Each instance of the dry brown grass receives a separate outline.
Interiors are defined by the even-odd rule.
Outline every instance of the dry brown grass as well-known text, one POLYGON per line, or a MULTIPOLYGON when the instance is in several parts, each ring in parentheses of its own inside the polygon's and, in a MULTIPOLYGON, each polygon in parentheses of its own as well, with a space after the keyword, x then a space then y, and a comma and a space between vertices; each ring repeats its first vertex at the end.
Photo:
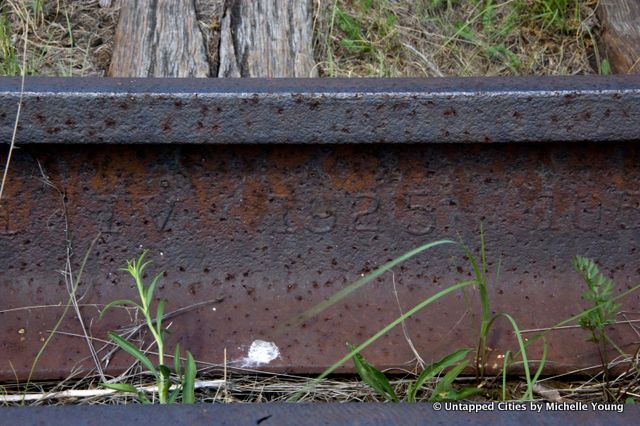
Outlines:
MULTIPOLYGON (((231 403, 238 402, 251 403, 284 402, 295 396, 299 398, 297 402, 384 402, 384 399, 358 378, 349 376, 328 378, 310 388, 311 378, 286 374, 273 374, 249 370, 233 369, 225 375, 221 366, 207 366, 203 363, 198 375, 196 401, 206 403, 231 403)), ((0 406, 34 405, 109 404, 139 403, 135 395, 118 393, 105 394, 106 390, 100 386, 99 375, 88 375, 81 377, 71 375, 66 380, 31 383, 27 391, 24 385, 8 384, 0 385, 0 406), (38 398, 25 401, 19 400, 23 394, 38 398), (9 396, 14 401, 4 401, 9 396)), ((546 378, 539 381, 534 390, 536 401, 567 402, 608 402, 623 403, 629 398, 636 400, 640 399, 639 372, 630 372, 617 376, 610 385, 610 390, 619 396, 615 401, 607 401, 603 396, 604 384, 597 375, 585 379, 585 370, 570 375, 546 378)), ((501 376, 485 379, 480 385, 485 392, 471 399, 481 402, 502 400, 502 387, 501 376)), ((139 388, 152 387, 155 383, 155 378, 133 370, 124 377, 124 381, 139 388)), ((506 384, 507 400, 519 400, 526 390, 526 382, 513 377, 506 384)), ((404 399, 409 383, 415 378, 410 373, 392 379, 391 384, 400 399, 404 399)), ((435 382, 426 384, 423 392, 418 394, 418 401, 427 401, 435 382)), ((461 378, 456 382, 462 386, 477 384, 474 378, 461 378)))
POLYGON ((29 29, 26 64, 28 75, 60 76, 104 76, 110 60, 118 9, 114 7, 101 8, 97 0, 40 0, 41 8, 37 6, 39 0, 7 0, 1 3, 0 13, 6 17, 12 33, 10 37, 18 63, 22 63, 22 51, 25 27, 29 29))
POLYGON ((595 13, 598 0, 569 0, 568 13, 556 17, 546 12, 545 5, 553 0, 510 0, 500 1, 478 0, 461 1, 453 0, 315 0, 316 52, 321 76, 383 76, 387 77, 418 76, 568 75, 595 73, 594 34, 597 29, 595 13))

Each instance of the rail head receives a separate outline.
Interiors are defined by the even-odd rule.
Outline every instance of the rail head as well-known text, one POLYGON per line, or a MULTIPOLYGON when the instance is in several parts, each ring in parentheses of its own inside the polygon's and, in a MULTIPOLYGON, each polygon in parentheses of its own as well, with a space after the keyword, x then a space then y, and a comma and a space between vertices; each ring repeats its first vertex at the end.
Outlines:
MULTIPOLYGON (((119 79, 97 78, 26 78, 16 142, 20 144, 49 143, 114 144, 257 144, 436 143, 547 142, 640 140, 640 75, 611 76, 373 79, 119 79)), ((10 141, 20 95, 20 80, 16 78, 0 78, 0 144, 10 141)))

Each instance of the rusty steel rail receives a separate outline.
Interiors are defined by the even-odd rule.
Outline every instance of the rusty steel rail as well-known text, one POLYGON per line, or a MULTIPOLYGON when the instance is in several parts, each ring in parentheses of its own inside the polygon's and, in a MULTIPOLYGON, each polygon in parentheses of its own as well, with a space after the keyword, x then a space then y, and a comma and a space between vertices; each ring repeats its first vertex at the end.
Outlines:
MULTIPOLYGON (((314 79, 245 80, 241 79, 193 79, 189 80, 29 78, 26 83, 18 143, 177 143, 181 144, 330 143, 509 142, 534 141, 614 141, 639 139, 640 133, 637 124, 640 113, 640 76, 605 77, 585 76, 544 78, 355 79, 328 80, 314 79)), ((13 129, 14 112, 20 95, 20 79, 3 79, 0 85, 0 140, 8 140, 13 129)))
MULTIPOLYGON (((64 271, 68 259, 75 275, 88 254, 78 293, 82 319, 101 357, 106 332, 130 325, 133 319, 124 310, 114 310, 98 321, 101 308, 111 300, 136 297, 131 278, 118 269, 147 247, 154 272, 165 271, 158 290, 172 312, 171 348, 177 340, 202 362, 221 363, 225 347, 232 367, 256 366, 246 354, 255 341, 274 342, 280 354, 262 369, 316 373, 345 355, 345 342, 360 343, 400 314, 435 292, 471 276, 471 267, 459 245, 442 246, 419 255, 296 328, 282 326, 381 264, 427 242, 443 238, 461 239, 477 250, 480 224, 484 223, 490 272, 491 311, 511 313, 527 336, 580 312, 589 303, 580 299, 584 284, 570 265, 577 253, 596 259, 621 292, 640 282, 640 76, 616 77, 372 80, 196 80, 27 79, 17 143, 0 209, 0 378, 26 378, 36 355, 69 301, 64 271)), ((480 319, 476 291, 450 294, 406 322, 408 334, 426 361, 477 342, 480 319)), ((93 369, 84 333, 72 308, 35 369, 35 377, 50 378, 93 369)), ((554 331, 549 337, 548 374, 598 365, 598 354, 578 327, 554 331)), ((381 368, 411 365, 413 354, 401 329, 395 329, 365 352, 369 360, 381 368)), ((18 100, 18 79, 0 79, 0 139, 8 143, 18 100)), ((502 364, 501 354, 516 345, 509 324, 498 322, 490 335, 488 370, 497 371, 502 364)), ((620 323, 608 333, 625 351, 634 352, 638 339, 630 324, 620 323)), ((637 320, 638 293, 621 300, 625 314, 620 320, 637 320)), ((117 353, 105 366, 116 372, 131 363, 127 354, 117 353)), ((530 347, 529 359, 539 359, 541 346, 530 347)))

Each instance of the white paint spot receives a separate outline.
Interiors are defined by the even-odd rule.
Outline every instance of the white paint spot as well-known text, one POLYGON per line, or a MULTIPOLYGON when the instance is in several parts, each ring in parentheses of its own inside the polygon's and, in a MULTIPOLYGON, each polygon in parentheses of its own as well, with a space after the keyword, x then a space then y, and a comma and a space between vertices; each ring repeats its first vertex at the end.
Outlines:
POLYGON ((261 340, 255 340, 250 347, 247 356, 242 361, 242 367, 246 368, 253 367, 257 367, 269 363, 280 356, 279 348, 274 343, 261 340))

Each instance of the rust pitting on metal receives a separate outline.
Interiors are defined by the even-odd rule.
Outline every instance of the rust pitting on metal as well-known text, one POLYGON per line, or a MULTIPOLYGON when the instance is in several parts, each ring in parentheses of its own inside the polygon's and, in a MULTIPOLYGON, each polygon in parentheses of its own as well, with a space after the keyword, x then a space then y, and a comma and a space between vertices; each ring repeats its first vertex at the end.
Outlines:
MULTIPOLYGON (((60 194, 42 183, 42 172, 64 195, 73 251, 72 264, 77 271, 91 240, 101 234, 81 282, 88 306, 134 296, 130 278, 117 270, 128 260, 149 247, 156 271, 165 271, 160 290, 173 309, 208 300, 212 302, 175 318, 171 335, 204 361, 219 362, 226 346, 232 359, 240 359, 256 339, 275 343, 282 353, 268 368, 301 372, 317 372, 344 355, 345 342, 360 342, 396 317, 393 278, 404 310, 436 291, 469 276, 470 268, 456 247, 444 247, 416 258, 303 324, 303 328, 281 332, 281 326, 379 265, 427 241, 459 235, 469 244, 477 243, 480 221, 485 224, 489 260, 503 269, 492 294, 493 310, 511 312, 523 329, 547 326, 577 313, 583 306, 580 278, 571 270, 570 259, 575 253, 592 257, 611 270, 620 289, 635 284, 627 271, 640 271, 636 250, 640 240, 639 150, 618 140, 638 138, 638 77, 624 79, 474 80, 290 81, 198 82, 141 80, 114 86, 114 81, 67 81, 54 93, 42 90, 54 83, 31 79, 20 151, 16 151, 0 213, 0 256, 7 266, 0 275, 0 318, 6 326, 0 345, 0 377, 13 379, 12 364, 22 378, 66 300, 65 284, 56 271, 63 269, 67 250, 60 194), (583 143, 533 144, 522 140, 545 141, 583 139, 583 143), (329 142, 369 142, 373 145, 333 145, 329 142), (478 142, 474 144, 431 144, 451 141, 478 142), (285 147, 276 142, 311 144, 285 147), (99 142, 124 144, 107 148, 99 142), (607 90, 619 90, 620 97, 613 97, 607 90), (48 307, 8 310, 28 306, 48 307)), ((425 358, 433 359, 462 345, 473 346, 478 327, 478 307, 462 295, 453 295, 407 322, 411 337, 425 358)), ((594 364, 597 357, 581 333, 572 329, 551 335, 548 373, 594 364)), ((39 365, 37 377, 65 376, 79 361, 89 368, 85 342, 81 338, 59 335, 39 365)), ((367 357, 381 367, 399 366, 413 357, 399 328, 368 350, 367 357)), ((129 317, 116 312, 97 322, 98 310, 87 306, 81 310, 95 337, 128 324, 129 317)), ((513 347, 513 336, 500 324, 489 342, 501 351, 513 347)), ((16 89, 0 99, 0 134, 6 130, 10 103, 16 89)), ((617 328, 611 334, 621 342, 632 341, 629 329, 617 328)), ((127 356, 119 355, 109 365, 116 370, 128 364, 127 356)), ((61 330, 78 333, 77 322, 69 316, 61 330)), ((640 300, 636 294, 625 301, 630 308, 640 300)), ((3 80, 0 87, 15 85, 15 80, 3 80)))
MULTIPOLYGON (((637 257, 640 192, 635 184, 640 177, 640 159, 632 144, 598 145, 486 145, 336 146, 297 146, 294 153, 284 146, 227 147, 205 146, 123 146, 108 151, 99 146, 31 146, 16 153, 0 221, 0 254, 8 266, 0 278, 4 290, 0 316, 7 332, 0 344, 4 360, 10 360, 20 376, 25 375, 45 335, 61 311, 60 307, 3 312, 26 305, 56 305, 66 300, 65 288, 57 272, 65 263, 66 246, 59 194, 42 187, 37 160, 53 184, 65 192, 74 252, 72 263, 76 270, 89 243, 99 231, 102 235, 88 263, 81 288, 90 288, 84 303, 100 305, 117 298, 134 297, 131 279, 117 270, 142 247, 151 248, 155 271, 166 271, 160 291, 174 309, 207 300, 217 301, 174 319, 171 334, 203 360, 220 363, 220 347, 228 347, 230 357, 240 358, 255 339, 275 342, 282 356, 268 366, 274 370, 315 372, 344 355, 344 342, 360 342, 396 317, 391 276, 385 276, 297 328, 278 335, 278 327, 386 261, 424 242, 459 235, 469 244, 477 243, 479 221, 485 222, 489 260, 501 263, 501 277, 492 296, 493 310, 511 312, 523 329, 547 326, 575 314, 582 307, 580 278, 571 270, 570 259, 573 254, 589 255, 611 270, 618 286, 625 289, 635 281, 627 272, 640 269, 637 257)), ((412 339, 424 356, 436 357, 462 344, 473 345, 477 330, 477 307, 461 295, 454 295, 407 322, 412 339)), ((396 269, 394 278, 404 310, 437 290, 467 277, 471 270, 460 251, 450 246, 419 257, 396 269)), ((596 357, 582 332, 559 331, 550 337, 549 373, 592 364, 596 357)), ((83 339, 57 335, 36 373, 40 376, 63 375, 88 355, 83 339)), ((412 358, 401 330, 395 330, 366 353, 379 366, 397 366, 412 358)), ((115 313, 97 322, 97 309, 82 309, 95 337, 128 324, 128 316, 115 313)), ((490 340, 496 348, 512 348, 513 338, 506 328, 490 340)), ((611 334, 621 342, 630 341, 628 329, 618 328, 611 334)), ((77 333, 76 321, 70 316, 61 329, 77 333)), ((118 356, 109 366, 116 369, 127 364, 126 356, 118 356)), ((13 375, 7 363, 0 365, 0 374, 7 378, 13 375)), ((625 302, 630 307, 639 301, 636 295, 625 302)))
MULTIPOLYGON (((442 142, 595 141, 631 140, 640 138, 635 124, 640 113, 640 78, 636 76, 612 77, 576 76, 570 78, 428 79, 366 80, 257 80, 236 82, 221 80, 167 82, 162 80, 27 79, 21 122, 27 124, 17 137, 20 144, 41 143, 198 143, 229 144, 248 143, 363 143, 442 142), (73 116, 84 125, 54 131, 68 116, 73 116), (118 125, 113 128, 104 124, 105 114, 118 125), (94 140, 88 129, 101 133, 99 140, 94 140), (612 114, 617 118, 603 125, 602 120, 612 114), (362 124, 362 116, 371 122, 362 124)), ((0 82, 0 110, 13 110, 19 96, 19 79, 5 79, 0 82)), ((0 119, 0 138, 10 136, 13 126, 12 119, 6 115, 0 119)))

